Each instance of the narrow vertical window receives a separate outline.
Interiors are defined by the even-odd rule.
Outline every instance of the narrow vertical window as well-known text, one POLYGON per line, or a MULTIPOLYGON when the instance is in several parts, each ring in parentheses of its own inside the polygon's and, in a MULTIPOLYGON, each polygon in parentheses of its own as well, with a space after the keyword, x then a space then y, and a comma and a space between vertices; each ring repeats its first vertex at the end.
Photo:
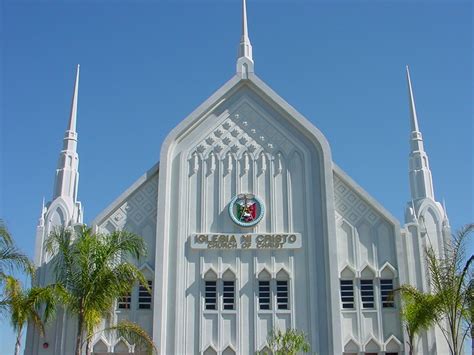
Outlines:
POLYGON ((374 308, 374 291, 373 280, 362 279, 360 282, 361 289, 360 290, 361 294, 362 308, 374 308))
POLYGON ((382 307, 385 308, 392 308, 394 307, 393 286, 393 280, 391 279, 381 279, 380 282, 382 307))
MULTIPOLYGON (((141 309, 149 309, 151 308, 152 296, 151 294, 144 286, 140 285, 139 288, 139 293, 138 308, 141 309)), ((148 279, 148 286, 151 291, 152 287, 152 281, 148 279)))
POLYGON ((353 280, 340 280, 340 286, 341 298, 342 308, 345 309, 353 309, 354 307, 354 293, 353 280))
POLYGON ((270 310, 271 308, 271 302, 270 304, 271 299, 270 294, 271 294, 270 287, 270 280, 259 280, 258 283, 258 289, 259 309, 262 310, 270 310))
POLYGON ((217 308, 217 281, 213 280, 211 281, 206 279, 205 284, 205 309, 208 310, 216 310, 217 308))
POLYGON ((278 280, 276 281, 277 287, 277 309, 282 310, 288 310, 289 308, 289 293, 288 280, 278 280))
POLYGON ((130 309, 131 303, 131 294, 132 293, 128 292, 118 299, 118 308, 121 309, 130 309))
POLYGON ((223 309, 226 310, 231 310, 235 309, 235 281, 224 280, 223 283, 223 309))

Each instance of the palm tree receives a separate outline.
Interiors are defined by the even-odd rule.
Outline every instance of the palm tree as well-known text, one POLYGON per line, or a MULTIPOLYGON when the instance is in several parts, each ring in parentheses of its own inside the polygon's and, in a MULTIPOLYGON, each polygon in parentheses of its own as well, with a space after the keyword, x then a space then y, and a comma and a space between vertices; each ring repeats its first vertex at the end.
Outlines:
POLYGON ((470 285, 472 281, 474 261, 474 256, 472 255, 466 260, 465 254, 467 241, 474 229, 474 224, 471 223, 463 227, 453 236, 452 240, 445 248, 445 256, 440 258, 431 246, 426 249, 427 261, 427 265, 429 270, 432 293, 436 295, 439 299, 440 316, 436 321, 447 341, 451 354, 456 355, 460 355, 464 341, 468 333, 472 324, 472 320, 470 311, 471 299, 470 285))
POLYGON ((61 295, 62 301, 67 311, 77 316, 77 333, 75 349, 75 354, 80 355, 85 342, 86 344, 86 353, 89 354, 90 350, 89 342, 101 320, 112 313, 116 299, 129 292, 137 281, 148 288, 146 279, 136 266, 129 262, 130 258, 138 259, 146 254, 145 245, 141 237, 127 231, 117 231, 110 234, 95 233, 84 225, 75 230, 63 228, 57 229, 50 234, 45 243, 45 250, 55 256, 52 260, 57 284, 61 285, 62 290, 61 295))
POLYGON ((2 219, 0 219, 0 283, 4 281, 7 276, 7 272, 12 272, 18 269, 26 272, 32 275, 33 273, 33 266, 28 257, 19 250, 15 245, 6 225, 2 219))
POLYGON ((5 276, 5 294, 2 302, 10 315, 10 320, 14 330, 17 334, 14 354, 19 355, 23 330, 27 322, 31 322, 39 331, 41 335, 44 335, 44 323, 48 321, 53 314, 54 306, 56 300, 54 287, 33 287, 29 289, 23 289, 20 281, 11 276, 5 276), (43 317, 41 315, 40 308, 44 308, 43 317))
POLYGON ((295 355, 300 352, 305 352, 305 353, 310 351, 310 345, 306 339, 306 335, 303 331, 299 331, 295 329, 288 329, 285 331, 279 330, 281 329, 276 330, 274 329, 270 334, 267 341, 269 347, 270 347, 272 354, 279 355, 295 355))
POLYGON ((397 291, 401 291, 402 303, 401 314, 408 337, 407 343, 409 347, 409 355, 413 355, 415 352, 415 337, 419 335, 419 333, 431 327, 436 321, 439 308, 439 299, 434 295, 422 292, 410 285, 404 285, 397 291))

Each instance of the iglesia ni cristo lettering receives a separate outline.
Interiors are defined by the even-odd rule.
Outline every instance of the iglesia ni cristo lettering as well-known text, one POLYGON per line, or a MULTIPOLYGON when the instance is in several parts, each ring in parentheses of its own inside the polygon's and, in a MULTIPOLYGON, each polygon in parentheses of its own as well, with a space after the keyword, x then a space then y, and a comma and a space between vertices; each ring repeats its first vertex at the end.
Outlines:
MULTIPOLYGON (((150 249, 148 258, 139 265, 148 279, 152 294, 137 285, 130 294, 118 300, 114 315, 108 322, 129 319, 141 325, 153 338, 160 354, 252 354, 265 350, 267 336, 273 328, 295 328, 306 333, 313 352, 319 354, 401 354, 407 352, 399 313, 401 300, 390 296, 392 290, 406 282, 428 292, 427 276, 423 264, 423 251, 428 235, 438 253, 443 254, 443 246, 450 236, 449 222, 443 206, 435 200, 432 178, 418 123, 410 77, 407 69, 410 116, 409 178, 411 191, 403 225, 332 161, 329 142, 321 132, 268 86, 255 74, 251 43, 248 36, 246 6, 244 0, 241 37, 235 75, 169 133, 161 148, 160 161, 95 218, 92 224, 101 233, 124 229, 142 235, 150 249)), ((83 222, 83 209, 78 199, 78 164, 76 123, 79 77, 78 66, 74 89, 71 114, 58 164, 53 199, 43 206, 37 228, 35 256, 40 284, 51 282, 50 256, 44 252, 43 242, 54 226, 72 227, 83 222)), ((58 355, 73 354, 76 330, 74 319, 60 311, 43 338, 29 328, 25 354, 58 355)), ((96 334, 91 344, 94 355, 135 353, 135 345, 110 333, 96 334)), ((422 335, 417 349, 420 354, 449 353, 439 329, 433 329, 422 335)))

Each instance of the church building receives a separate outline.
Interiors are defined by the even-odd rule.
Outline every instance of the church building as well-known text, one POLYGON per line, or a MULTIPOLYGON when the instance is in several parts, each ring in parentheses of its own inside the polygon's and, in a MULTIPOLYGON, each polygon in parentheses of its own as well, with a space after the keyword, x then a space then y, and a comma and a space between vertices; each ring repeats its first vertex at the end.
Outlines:
MULTIPOLYGON (((293 328, 305 332, 313 354, 380 354, 391 355, 408 353, 400 314, 400 299, 391 292, 402 284, 409 283, 427 292, 429 288, 424 262, 424 247, 430 242, 442 256, 444 243, 450 238, 450 228, 445 209, 435 198, 429 163, 418 121, 410 76, 407 68, 410 132, 409 177, 411 193, 403 225, 332 161, 330 144, 320 130, 256 76, 247 25, 246 2, 242 1, 242 30, 235 75, 171 131, 161 146, 160 160, 92 221, 92 226, 103 233, 124 229, 142 235, 149 249, 148 257, 138 265, 148 279, 152 294, 137 284, 131 293, 118 300, 111 323, 126 319, 140 324, 153 338, 160 354, 188 354, 219 355, 269 353, 267 337, 272 330, 293 328)), ((43 245, 46 237, 55 226, 72 227, 83 222, 82 204, 77 200, 79 177, 76 130, 78 101, 79 65, 74 86, 71 112, 58 164, 52 200, 43 205, 36 233, 35 263, 39 268, 39 283, 45 285, 53 280, 43 245)), ((41 338, 31 327, 28 332, 25 355, 74 354, 76 323, 66 312, 60 312, 41 338)), ((92 353, 97 355, 137 353, 134 344, 105 332, 92 339, 92 353)), ((417 345, 418 354, 448 354, 447 345, 440 331, 435 329, 424 333, 417 345)))

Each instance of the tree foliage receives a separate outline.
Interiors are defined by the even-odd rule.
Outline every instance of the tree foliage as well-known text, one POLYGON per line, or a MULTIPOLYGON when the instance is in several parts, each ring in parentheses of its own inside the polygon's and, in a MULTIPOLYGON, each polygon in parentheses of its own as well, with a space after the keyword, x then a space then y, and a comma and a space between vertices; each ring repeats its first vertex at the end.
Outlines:
POLYGON ((15 355, 19 354, 21 345, 21 341, 24 328, 27 322, 31 322, 39 331, 41 335, 44 335, 44 323, 48 321, 54 314, 55 305, 57 300, 55 286, 45 287, 33 287, 29 289, 23 289, 20 281, 11 276, 6 276, 5 281, 4 297, 2 301, 9 314, 11 324, 17 335, 15 346, 15 355))
POLYGON ((272 331, 267 340, 268 345, 274 355, 295 355, 301 351, 306 352, 310 352, 310 346, 303 331, 299 331, 295 329, 287 329, 285 332, 279 329, 272 331))
POLYGON ((8 274, 18 270, 26 272, 31 275, 33 275, 34 269, 33 265, 27 256, 23 253, 16 247, 12 237, 8 230, 7 226, 1 218, 0 220, 0 283, 3 282, 7 278, 8 274))
POLYGON ((427 265, 429 271, 431 291, 437 297, 439 304, 439 314, 436 320, 448 343, 451 354, 456 355, 460 354, 464 340, 470 329, 472 322, 471 304, 472 291, 470 286, 473 279, 473 265, 474 256, 472 255, 466 258, 466 244, 474 229, 474 224, 468 224, 462 228, 453 236, 452 241, 445 246, 444 254, 440 257, 431 245, 426 249, 427 265))
POLYGON ((77 316, 77 322, 76 355, 80 355, 85 341, 87 354, 90 350, 89 343, 92 335, 102 320, 112 313, 116 299, 131 291, 132 286, 138 281, 148 289, 147 280, 137 267, 129 261, 131 257, 137 260, 146 254, 145 245, 141 237, 125 231, 117 231, 110 234, 95 233, 84 225, 76 230, 60 228, 52 232, 45 242, 45 250, 53 256, 52 263, 57 283, 60 287, 61 300, 68 312, 77 316))
POLYGON ((424 293, 409 285, 403 285, 400 289, 402 297, 402 305, 401 314, 405 329, 407 333, 408 337, 407 343, 409 347, 409 354, 413 355, 415 350, 415 337, 425 330, 432 326, 436 321, 439 311, 439 298, 435 295, 424 293))

